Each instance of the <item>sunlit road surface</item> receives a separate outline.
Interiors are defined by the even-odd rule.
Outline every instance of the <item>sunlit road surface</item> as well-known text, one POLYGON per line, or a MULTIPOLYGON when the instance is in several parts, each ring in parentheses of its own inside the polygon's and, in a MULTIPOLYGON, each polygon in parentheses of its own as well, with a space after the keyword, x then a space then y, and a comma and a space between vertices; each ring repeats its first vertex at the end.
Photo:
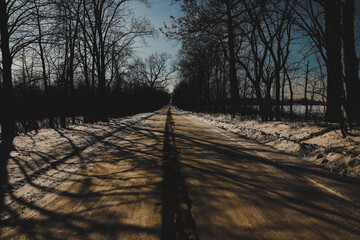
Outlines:
POLYGON ((360 185, 358 180, 340 177, 308 164, 303 161, 234 135, 226 131, 196 122, 181 112, 171 109, 146 120, 144 125, 133 128, 133 133, 122 139, 119 139, 112 149, 55 189, 43 189, 45 193, 37 202, 27 202, 26 198, 14 199, 23 207, 21 212, 15 212, 5 220, 0 237, 6 239, 202 239, 360 239, 360 185))

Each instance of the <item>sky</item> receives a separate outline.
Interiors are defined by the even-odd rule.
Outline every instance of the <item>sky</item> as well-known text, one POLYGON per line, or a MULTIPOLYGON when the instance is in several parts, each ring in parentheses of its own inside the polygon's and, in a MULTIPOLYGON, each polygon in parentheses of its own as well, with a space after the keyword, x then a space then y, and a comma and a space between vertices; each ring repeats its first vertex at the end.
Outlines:
MULTIPOLYGON (((160 53, 162 52, 166 52, 171 55, 171 59, 167 64, 167 68, 170 69, 171 65, 171 61, 176 59, 177 53, 181 46, 179 42, 172 40, 167 39, 158 29, 164 27, 164 22, 169 26, 171 22, 170 16, 177 16, 181 15, 181 11, 178 4, 172 4, 172 0, 149 0, 151 4, 150 8, 146 6, 140 2, 133 2, 132 7, 136 16, 148 18, 158 33, 156 38, 145 37, 146 45, 144 45, 143 41, 137 41, 135 47, 136 55, 144 59, 150 55, 156 52, 160 53)), ((176 79, 172 80, 167 87, 168 92, 172 92, 174 88, 177 81, 176 79)))
MULTIPOLYGON (((176 4, 171 4, 173 0, 150 0, 151 4, 150 9, 140 2, 136 2, 131 5, 136 15, 142 17, 147 17, 151 22, 156 30, 164 26, 165 21, 168 25, 171 23, 170 16, 177 16, 181 14, 180 7, 176 4)), ((136 50, 137 55, 144 58, 156 52, 168 52, 174 59, 180 47, 180 43, 176 41, 172 40, 168 40, 160 31, 157 38, 146 38, 147 46, 144 46, 143 42, 138 41, 137 45, 136 50)))

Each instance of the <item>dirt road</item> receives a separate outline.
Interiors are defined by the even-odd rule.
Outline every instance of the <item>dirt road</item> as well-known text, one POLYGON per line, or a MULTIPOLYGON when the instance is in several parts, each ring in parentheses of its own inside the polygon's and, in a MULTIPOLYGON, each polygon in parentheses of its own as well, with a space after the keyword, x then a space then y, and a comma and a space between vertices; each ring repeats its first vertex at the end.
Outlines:
MULTIPOLYGON (((181 112, 171 108, 171 112, 165 111, 147 120, 140 127, 133 127, 133 133, 126 137, 112 140, 113 148, 53 189, 32 183, 33 189, 42 193, 36 201, 9 193, 17 207, 7 208, 7 215, 2 224, 1 239, 200 239, 360 239, 360 184, 358 180, 340 177, 308 164, 303 161, 247 140, 238 137, 226 131, 199 124, 181 112)), ((57 181, 50 176, 57 176, 49 172, 43 173, 48 181, 57 181)))

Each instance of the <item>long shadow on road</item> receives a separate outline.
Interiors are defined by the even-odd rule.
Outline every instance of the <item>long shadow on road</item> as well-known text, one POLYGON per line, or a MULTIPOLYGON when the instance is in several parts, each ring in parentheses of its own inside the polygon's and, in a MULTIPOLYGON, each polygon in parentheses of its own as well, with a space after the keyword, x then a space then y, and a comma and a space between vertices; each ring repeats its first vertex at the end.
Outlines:
POLYGON ((196 233, 196 229, 195 222, 191 214, 191 206, 192 204, 186 189, 184 178, 181 172, 181 167, 177 158, 178 154, 176 148, 176 142, 174 134, 174 126, 175 124, 171 115, 171 111, 169 107, 166 119, 164 137, 164 145, 163 149, 164 153, 164 161, 163 165, 164 169, 163 186, 163 206, 161 240, 179 239, 183 240, 188 239, 199 239, 196 233))
MULTIPOLYGON (((9 181, 8 166, 8 162, 10 158, 10 152, 15 149, 14 148, 13 143, 13 139, 6 139, 8 140, 3 140, 0 144, 0 218, 1 220, 1 216, 4 214, 5 208, 5 199, 6 193, 10 190, 11 186, 8 181, 9 181)), ((2 224, 0 222, 0 229, 2 224)))

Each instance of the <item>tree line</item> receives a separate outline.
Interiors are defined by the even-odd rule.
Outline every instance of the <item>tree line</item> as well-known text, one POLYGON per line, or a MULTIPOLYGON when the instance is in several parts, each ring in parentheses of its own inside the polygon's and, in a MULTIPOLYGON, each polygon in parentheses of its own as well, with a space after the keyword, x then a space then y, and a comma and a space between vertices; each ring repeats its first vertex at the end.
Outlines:
MULTIPOLYGON (((156 32, 148 19, 136 16, 131 8, 132 0, 27 0, 0 0, 1 65, 0 70, 0 112, 1 134, 3 139, 15 137, 17 123, 24 123, 26 129, 37 128, 37 120, 46 119, 48 127, 66 127, 70 121, 75 122, 77 116, 82 116, 85 122, 107 121, 109 117, 125 115, 141 111, 151 111, 169 102, 169 94, 164 90, 173 72, 167 68, 171 57, 164 53, 155 53, 145 59, 137 58, 134 49, 134 44, 148 36, 155 36, 156 32)), ((143 4, 149 5, 148 0, 142 0, 143 4)))
POLYGON ((173 102, 181 107, 194 110, 229 111, 233 113, 251 113, 254 109, 248 106, 249 99, 256 99, 257 110, 263 121, 278 119, 285 116, 293 118, 292 106, 295 100, 303 98, 306 104, 321 100, 326 106, 326 121, 340 123, 345 132, 345 121, 350 125, 360 122, 360 87, 357 48, 359 28, 358 15, 356 11, 357 6, 353 0, 231 0, 183 1, 179 0, 183 15, 179 17, 174 17, 171 26, 165 26, 164 31, 168 36, 182 41, 182 47, 179 54, 179 68, 180 82, 174 90, 173 102), (285 115, 284 104, 290 102, 290 115, 285 115))

